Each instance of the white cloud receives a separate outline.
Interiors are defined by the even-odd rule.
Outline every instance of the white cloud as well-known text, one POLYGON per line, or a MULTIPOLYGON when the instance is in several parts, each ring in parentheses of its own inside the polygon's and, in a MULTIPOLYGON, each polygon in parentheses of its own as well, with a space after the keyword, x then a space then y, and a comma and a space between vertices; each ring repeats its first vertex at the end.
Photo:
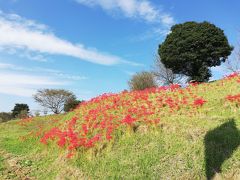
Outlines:
POLYGON ((0 84, 1 88, 0 89, 0 93, 6 94, 19 96, 30 97, 35 93, 37 89, 44 87, 53 87, 65 85, 67 84, 67 82, 59 81, 58 81, 52 78, 45 76, 36 76, 25 74, 7 72, 0 72, 0 84))
POLYGON ((158 40, 164 37, 168 34, 169 34, 171 26, 175 24, 175 20, 173 16, 170 14, 162 10, 162 8, 154 6, 155 5, 148 0, 74 0, 77 2, 84 5, 91 7, 101 7, 105 12, 114 14, 119 13, 127 18, 141 20, 155 27, 152 27, 147 31, 143 33, 137 35, 133 35, 135 36, 129 39, 132 41, 145 41, 145 40, 154 38, 154 39, 158 40))
POLYGON ((37 91, 35 90, 30 88, 18 87, 5 86, 1 86, 0 93, 10 95, 12 95, 24 97, 30 97, 37 91))
POLYGON ((67 79, 75 81, 83 80, 87 80, 89 78, 85 76, 75 75, 74 75, 63 73, 55 73, 56 76, 60 78, 67 79))
POLYGON ((84 80, 88 79, 88 77, 80 75, 76 75, 65 73, 61 71, 54 69, 44 68, 38 67, 26 68, 28 67, 17 66, 13 64, 5 63, 1 63, 0 61, 0 69, 5 70, 17 71, 24 72, 31 72, 45 74, 56 77, 56 78, 71 80, 75 81, 84 80))
POLYGON ((65 84, 60 82, 56 82, 52 80, 51 81, 48 77, 40 76, 33 76, 17 74, 9 73, 0 73, 0 84, 3 85, 33 85, 37 86, 46 85, 62 85, 65 84))
POLYGON ((130 61, 124 60, 117 56, 112 55, 100 52, 91 48, 87 48, 81 44, 74 44, 68 41, 58 37, 50 31, 46 25, 37 23, 34 21, 25 19, 15 14, 6 14, 0 11, 0 48, 7 48, 12 49, 23 50, 29 52, 33 52, 50 54, 55 55, 62 55, 69 56, 94 63, 105 65, 112 65, 120 63, 125 63, 130 61))
POLYGON ((5 63, 0 63, 0 69, 10 69, 14 67, 14 65, 5 63))
POLYGON ((135 73, 136 72, 128 71, 122 71, 129 76, 133 76, 135 73))
POLYGON ((42 62, 46 62, 48 61, 47 58, 44 58, 46 57, 41 54, 37 53, 30 52, 32 51, 25 50, 24 52, 17 52, 17 50, 15 54, 19 55, 21 58, 26 58, 30 60, 42 62))
POLYGON ((134 42, 139 42, 144 41, 148 39, 152 39, 153 38, 159 42, 160 41, 161 41, 164 36, 168 35, 170 31, 168 30, 170 29, 163 29, 159 27, 157 28, 152 28, 152 29, 145 32, 139 35, 139 34, 130 38, 131 41, 134 42))
POLYGON ((147 22, 154 23, 159 23, 166 27, 168 27, 172 26, 175 22, 174 18, 169 14, 164 12, 158 8, 153 5, 150 1, 146 0, 75 0, 79 3, 90 7, 99 6, 104 10, 110 12, 118 11, 122 13, 125 17, 130 18, 137 19, 141 19, 147 22))

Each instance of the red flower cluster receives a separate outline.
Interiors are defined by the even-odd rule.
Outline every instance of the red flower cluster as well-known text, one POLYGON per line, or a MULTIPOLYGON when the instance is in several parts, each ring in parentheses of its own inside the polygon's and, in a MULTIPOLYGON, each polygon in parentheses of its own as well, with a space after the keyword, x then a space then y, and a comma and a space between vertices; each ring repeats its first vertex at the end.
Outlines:
POLYGON ((227 100, 231 102, 235 102, 239 104, 240 104, 240 94, 236 94, 238 95, 228 95, 226 98, 227 100))
POLYGON ((121 121, 124 125, 124 123, 128 125, 131 125, 137 120, 133 118, 132 119, 131 115, 128 115, 121 121))
POLYGON ((198 98, 194 100, 194 103, 193 103, 195 107, 203 106, 207 101, 202 98, 198 98))
POLYGON ((27 126, 28 123, 32 122, 33 118, 32 117, 28 117, 28 118, 23 119, 17 123, 21 126, 27 126))
POLYGON ((136 122, 147 125, 158 124, 164 116, 176 115, 179 110, 186 108, 190 109, 194 112, 195 107, 200 107, 207 102, 202 98, 197 97, 196 85, 185 88, 181 88, 179 84, 174 85, 148 89, 141 91, 135 91, 131 92, 125 91, 119 94, 104 94, 89 101, 81 103, 73 112, 74 116, 69 120, 60 125, 56 122, 58 125, 47 131, 41 137, 41 143, 46 144, 50 141, 56 141, 57 145, 62 148, 66 148, 70 151, 68 157, 71 157, 77 149, 81 148, 85 149, 94 147, 98 144, 107 142, 112 140, 117 130, 123 130, 127 127, 133 128, 133 126, 136 122))
POLYGON ((239 76, 239 73, 237 72, 235 72, 229 75, 225 76, 226 79, 230 79, 235 78, 239 76))
MULTIPOLYGON (((41 143, 46 144, 50 142, 54 142, 61 148, 67 149, 70 153, 66 156, 70 158, 75 154, 76 150, 103 147, 107 142, 116 140, 119 136, 119 130, 122 133, 126 132, 126 129, 133 128, 134 130, 142 125, 147 126, 158 125, 161 121, 163 119, 179 116, 187 116, 192 117, 197 113, 199 108, 204 108, 205 104, 210 101, 201 97, 201 93, 206 93, 210 90, 221 89, 220 87, 228 83, 236 82, 240 83, 240 74, 234 73, 219 81, 212 88, 211 83, 191 83, 188 87, 182 88, 177 84, 155 88, 152 88, 140 91, 131 91, 133 92, 124 91, 118 94, 113 94, 111 93, 102 95, 82 103, 72 112, 66 115, 50 116, 46 117, 46 121, 39 126, 38 119, 27 118, 19 122, 20 126, 35 125, 37 130, 35 130, 21 139, 23 140, 31 135, 40 137, 41 143)), ((240 105, 240 94, 235 95, 228 95, 225 99, 240 105)))

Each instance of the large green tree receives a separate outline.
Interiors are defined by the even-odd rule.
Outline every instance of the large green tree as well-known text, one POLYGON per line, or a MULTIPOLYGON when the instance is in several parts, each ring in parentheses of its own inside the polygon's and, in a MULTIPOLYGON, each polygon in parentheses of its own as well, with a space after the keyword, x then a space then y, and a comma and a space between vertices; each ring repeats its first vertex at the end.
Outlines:
POLYGON ((195 80, 201 82, 208 81, 212 74, 211 75, 210 67, 218 66, 227 59, 233 49, 229 44, 228 40, 224 33, 221 29, 217 27, 213 24, 206 22, 199 23, 195 22, 186 22, 186 23, 174 25, 171 29, 170 34, 166 38, 166 39, 159 47, 158 53, 159 53, 162 62, 166 67, 171 69, 174 73, 178 74, 182 74, 188 76, 190 80, 195 80))

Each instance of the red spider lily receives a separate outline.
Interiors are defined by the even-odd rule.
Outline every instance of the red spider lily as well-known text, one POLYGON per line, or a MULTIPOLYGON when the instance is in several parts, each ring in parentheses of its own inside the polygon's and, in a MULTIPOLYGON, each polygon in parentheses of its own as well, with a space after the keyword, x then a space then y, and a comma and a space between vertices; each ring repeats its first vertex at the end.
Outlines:
POLYGON ((197 98, 196 100, 195 98, 193 105, 196 107, 203 106, 207 101, 202 98, 197 98))
POLYGON ((239 76, 239 73, 237 72, 235 72, 229 75, 225 76, 226 79, 231 79, 239 76))
POLYGON ((124 124, 124 123, 130 125, 131 125, 137 120, 133 118, 132 119, 131 115, 128 115, 120 122, 124 124))
POLYGON ((200 84, 200 82, 190 82, 189 85, 192 86, 196 86, 200 84))
POLYGON ((82 129, 85 135, 88 133, 88 128, 86 124, 82 124, 82 129))
POLYGON ((32 117, 28 117, 24 119, 23 119, 17 123, 22 126, 26 126, 28 123, 32 122, 33 118, 32 117))
POLYGON ((76 123, 78 119, 77 117, 73 117, 69 122, 68 126, 70 127, 68 128, 73 128, 71 127, 75 126, 76 123))
POLYGON ((176 90, 182 87, 178 84, 171 84, 168 88, 172 91, 176 90))
MULTIPOLYGON (((160 124, 160 119, 176 117, 176 115, 191 116, 195 116, 197 109, 202 107, 207 101, 201 97, 199 92, 206 92, 210 86, 204 83, 200 87, 196 82, 185 88, 182 88, 178 85, 165 86, 156 88, 152 88, 141 91, 134 91, 130 92, 126 91, 116 94, 111 93, 102 95, 82 103, 73 111, 74 115, 71 119, 64 121, 64 119, 55 117, 57 121, 51 121, 48 127, 42 127, 38 134, 41 138, 41 142, 45 144, 53 140, 60 148, 64 148, 69 151, 69 157, 71 157, 80 149, 87 149, 97 147, 99 144, 114 140, 118 130, 119 129, 128 131, 129 126, 131 129, 136 121, 140 125, 154 126, 160 124), (55 127, 47 131, 46 130, 51 125, 55 127)), ((240 103, 240 95, 230 95, 225 98, 232 102, 236 102, 240 103)), ((217 82, 216 87, 225 85, 229 78, 237 77, 236 75, 232 75, 227 79, 217 82)), ((236 78, 235 83, 240 80, 239 78, 236 78)))
POLYGON ((240 103, 240 94, 236 94, 238 95, 228 95, 226 98, 228 101, 240 103))
POLYGON ((86 144, 85 146, 89 148, 94 146, 94 143, 98 142, 98 140, 99 142, 102 136, 101 134, 98 134, 96 135, 89 140, 86 144))
POLYGON ((73 157, 74 155, 73 151, 72 153, 71 151, 69 154, 68 152, 67 158, 69 159, 73 157))
POLYGON ((66 141, 67 141, 65 136, 60 136, 60 138, 58 142, 57 143, 60 147, 64 147, 65 143, 66 145, 66 141))

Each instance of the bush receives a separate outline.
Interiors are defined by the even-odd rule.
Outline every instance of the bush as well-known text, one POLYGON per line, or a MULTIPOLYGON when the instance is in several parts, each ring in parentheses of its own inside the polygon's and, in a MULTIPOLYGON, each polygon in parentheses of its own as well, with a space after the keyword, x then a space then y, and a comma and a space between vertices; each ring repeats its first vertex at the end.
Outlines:
POLYGON ((13 117, 11 113, 1 112, 0 115, 0 124, 2 122, 6 122, 12 119, 13 119, 13 117))
POLYGON ((13 118, 18 118, 27 116, 29 112, 29 106, 26 104, 15 104, 13 111, 12 109, 12 114, 13 118))
POLYGON ((144 72, 137 73, 134 75, 132 77, 128 83, 129 85, 130 90, 143 90, 148 88, 157 87, 157 84, 155 79, 154 78, 153 74, 150 72, 142 71, 144 72))
POLYGON ((27 118, 29 114, 27 110, 21 110, 20 112, 16 117, 16 118, 23 119, 27 118))

